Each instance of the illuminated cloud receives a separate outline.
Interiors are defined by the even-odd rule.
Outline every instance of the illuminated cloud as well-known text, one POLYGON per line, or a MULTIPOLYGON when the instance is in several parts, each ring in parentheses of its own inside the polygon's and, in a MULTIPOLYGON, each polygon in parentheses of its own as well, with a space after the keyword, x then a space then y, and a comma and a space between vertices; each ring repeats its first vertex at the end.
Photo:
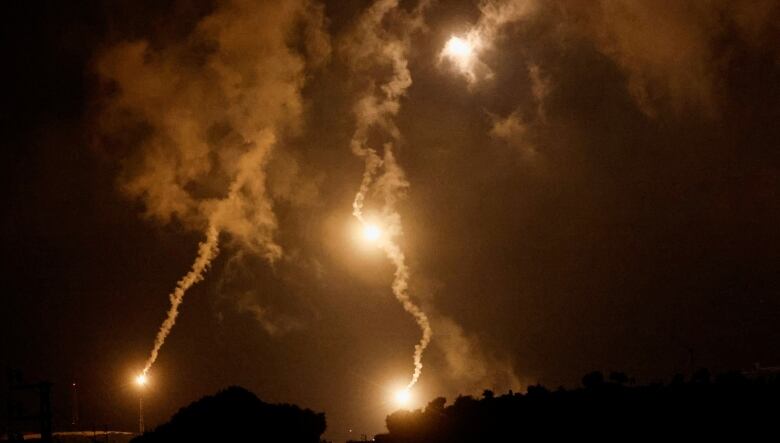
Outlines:
POLYGON ((590 37, 603 53, 612 58, 627 74, 627 87, 642 111, 651 117, 669 109, 677 114, 691 109, 711 117, 719 113, 722 98, 718 92, 723 87, 724 75, 723 69, 731 55, 718 40, 732 29, 755 46, 766 46, 771 39, 768 29, 780 16, 780 6, 774 1, 726 0, 715 0, 704 2, 605 0, 594 2, 561 2, 561 9, 570 23, 566 24, 590 37))
POLYGON ((303 104, 301 89, 305 83, 306 67, 319 65, 329 52, 328 38, 322 29, 324 22, 323 9, 303 0, 286 2, 279 7, 240 0, 226 2, 199 22, 184 40, 170 42, 161 47, 144 40, 121 43, 105 51, 97 60, 97 70, 108 87, 116 90, 101 121, 104 133, 114 142, 131 144, 138 148, 126 161, 120 180, 121 187, 130 197, 142 200, 149 217, 167 224, 174 219, 191 229, 203 230, 210 223, 236 243, 274 260, 280 257, 282 248, 272 239, 277 226, 266 170, 281 136, 299 131, 303 123, 303 104), (293 30, 299 30, 298 38, 304 51, 299 52, 289 38, 293 30))

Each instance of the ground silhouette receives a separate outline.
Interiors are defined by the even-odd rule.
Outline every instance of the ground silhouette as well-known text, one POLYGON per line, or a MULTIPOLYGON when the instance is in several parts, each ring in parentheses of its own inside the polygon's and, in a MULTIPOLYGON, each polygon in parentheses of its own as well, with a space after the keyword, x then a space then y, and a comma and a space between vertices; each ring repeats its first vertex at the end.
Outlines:
POLYGON ((326 428, 326 419, 324 414, 286 404, 269 404, 262 401, 254 394, 242 387, 230 387, 212 396, 206 396, 181 409, 166 423, 132 440, 133 443, 182 442, 271 442, 320 443, 320 437, 326 428))
POLYGON ((571 390, 560 389, 551 391, 542 386, 530 386, 525 394, 510 392, 499 396, 485 390, 481 399, 460 395, 451 406, 441 397, 432 401, 423 409, 412 411, 398 411, 388 416, 386 421, 388 433, 376 435, 375 441, 381 443, 432 443, 542 441, 574 438, 580 441, 634 441, 648 439, 676 440, 683 437, 698 441, 712 438, 744 441, 751 437, 777 439, 778 431, 776 425, 780 410, 780 378, 773 374, 747 377, 739 373, 728 373, 712 379, 705 369, 686 379, 679 375, 667 384, 634 385, 624 373, 613 373, 607 379, 597 371, 583 377, 583 387, 571 390))

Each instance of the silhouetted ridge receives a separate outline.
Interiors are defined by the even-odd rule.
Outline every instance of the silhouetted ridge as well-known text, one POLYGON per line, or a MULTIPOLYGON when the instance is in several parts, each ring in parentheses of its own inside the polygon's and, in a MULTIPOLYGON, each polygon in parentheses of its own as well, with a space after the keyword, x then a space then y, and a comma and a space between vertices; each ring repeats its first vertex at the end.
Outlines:
POLYGON ((780 411, 780 380, 775 376, 749 379, 738 373, 723 374, 712 381, 707 371, 699 371, 688 382, 679 375, 670 384, 630 385, 628 377, 621 373, 613 373, 607 382, 601 373, 596 372, 583 376, 583 388, 551 391, 542 386, 530 386, 525 394, 511 393, 497 396, 491 391, 485 391, 481 399, 460 395, 451 406, 441 397, 433 400, 422 410, 393 412, 386 420, 388 433, 377 435, 375 441, 381 443, 432 443, 554 441, 562 439, 581 441, 641 441, 648 437, 661 441, 674 440, 682 436, 697 441, 709 440, 746 441, 748 437, 777 436, 777 418, 780 411))
POLYGON ((226 442, 286 442, 319 443, 321 434, 326 430, 325 415, 293 405, 283 404, 269 404, 262 401, 254 394, 242 387, 230 387, 211 396, 207 396, 179 410, 168 422, 145 434, 134 439, 133 443, 168 442, 194 442, 203 441, 226 442))

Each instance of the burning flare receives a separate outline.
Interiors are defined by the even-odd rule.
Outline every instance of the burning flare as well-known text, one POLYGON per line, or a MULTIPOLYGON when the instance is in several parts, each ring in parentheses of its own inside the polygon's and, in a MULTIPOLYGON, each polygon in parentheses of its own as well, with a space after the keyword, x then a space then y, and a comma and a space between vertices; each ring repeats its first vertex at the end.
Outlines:
POLYGON ((462 64, 468 62, 473 53, 473 46, 467 41, 457 36, 453 36, 447 42, 443 50, 444 55, 453 59, 462 64))
POLYGON ((397 391, 394 396, 395 403, 400 407, 407 407, 410 403, 412 399, 411 392, 409 388, 404 388, 397 391))
POLYGON ((476 80, 476 68, 478 61, 476 53, 480 45, 480 41, 477 35, 472 33, 465 37, 452 36, 447 42, 441 52, 440 58, 450 61, 457 70, 471 81, 476 80))
POLYGON ((382 235, 382 231, 377 225, 371 224, 366 224, 363 228, 362 234, 365 241, 372 243, 376 243, 380 239, 382 235))
POLYGON ((481 17, 477 23, 461 36, 452 36, 446 43, 440 54, 440 60, 448 60, 454 68, 467 78, 469 83, 492 78, 494 73, 480 58, 481 53, 494 49, 500 32, 507 25, 522 20, 537 10, 539 4, 543 3, 536 0, 492 0, 480 2, 481 17))

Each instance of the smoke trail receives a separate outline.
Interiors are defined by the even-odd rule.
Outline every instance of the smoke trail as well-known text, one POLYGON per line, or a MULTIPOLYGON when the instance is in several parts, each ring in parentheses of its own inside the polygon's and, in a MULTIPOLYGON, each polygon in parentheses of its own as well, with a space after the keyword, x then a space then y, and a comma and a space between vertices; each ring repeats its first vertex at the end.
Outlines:
POLYGON ((373 179, 382 162, 375 150, 363 147, 361 143, 356 143, 353 137, 353 152, 359 156, 364 157, 365 167, 362 180, 358 191, 353 202, 353 215, 364 225, 363 208, 366 196, 368 192, 373 179))
POLYGON ((392 261, 396 268, 394 279, 392 285, 393 293, 402 305, 405 311, 412 315, 420 328, 422 332, 421 340, 416 344, 413 357, 414 367, 413 376, 405 389, 411 388, 418 380, 422 371, 422 357, 425 350, 429 344, 432 337, 432 329, 428 318, 424 311, 412 301, 408 293, 408 289, 409 269, 405 262, 405 256, 401 249, 395 242, 389 240, 384 242, 383 241, 381 246, 390 260, 392 261))
POLYGON ((197 257, 190 270, 177 284, 176 288, 169 296, 171 304, 166 317, 161 326, 155 338, 154 345, 149 358, 145 364, 142 373, 146 374, 149 370, 156 360, 160 350, 176 321, 178 315, 179 309, 187 290, 199 281, 203 280, 203 276, 212 261, 218 255, 218 243, 219 231, 211 224, 206 231, 206 240, 200 243, 197 257))
POLYGON ((372 81, 354 109, 357 126, 350 145, 353 153, 364 160, 365 166, 362 180, 353 202, 353 214, 365 227, 366 223, 363 212, 366 200, 372 188, 382 196, 382 228, 384 232, 379 245, 396 268, 391 290, 406 312, 412 315, 421 331, 421 339, 415 346, 413 358, 414 371, 406 390, 416 384, 422 372, 422 356, 432 337, 432 330, 427 316, 419 306, 413 302, 408 292, 409 269, 405 261, 405 255, 395 239, 403 235, 400 216, 395 207, 396 202, 408 185, 403 172, 396 162, 393 152, 394 146, 400 139, 400 133, 393 120, 400 108, 400 100, 412 83, 406 56, 409 46, 410 35, 422 26, 422 14, 428 5, 427 1, 421 2, 409 16, 398 10, 398 0, 377 0, 363 15, 345 48, 354 69, 359 70, 377 66, 390 66, 392 74, 388 80, 378 86, 372 81), (382 21, 389 18, 399 18, 402 23, 403 35, 397 36, 382 28, 382 21), (383 145, 383 157, 369 143, 370 131, 380 131, 387 140, 383 145), (373 182, 381 169, 383 174, 373 182))

